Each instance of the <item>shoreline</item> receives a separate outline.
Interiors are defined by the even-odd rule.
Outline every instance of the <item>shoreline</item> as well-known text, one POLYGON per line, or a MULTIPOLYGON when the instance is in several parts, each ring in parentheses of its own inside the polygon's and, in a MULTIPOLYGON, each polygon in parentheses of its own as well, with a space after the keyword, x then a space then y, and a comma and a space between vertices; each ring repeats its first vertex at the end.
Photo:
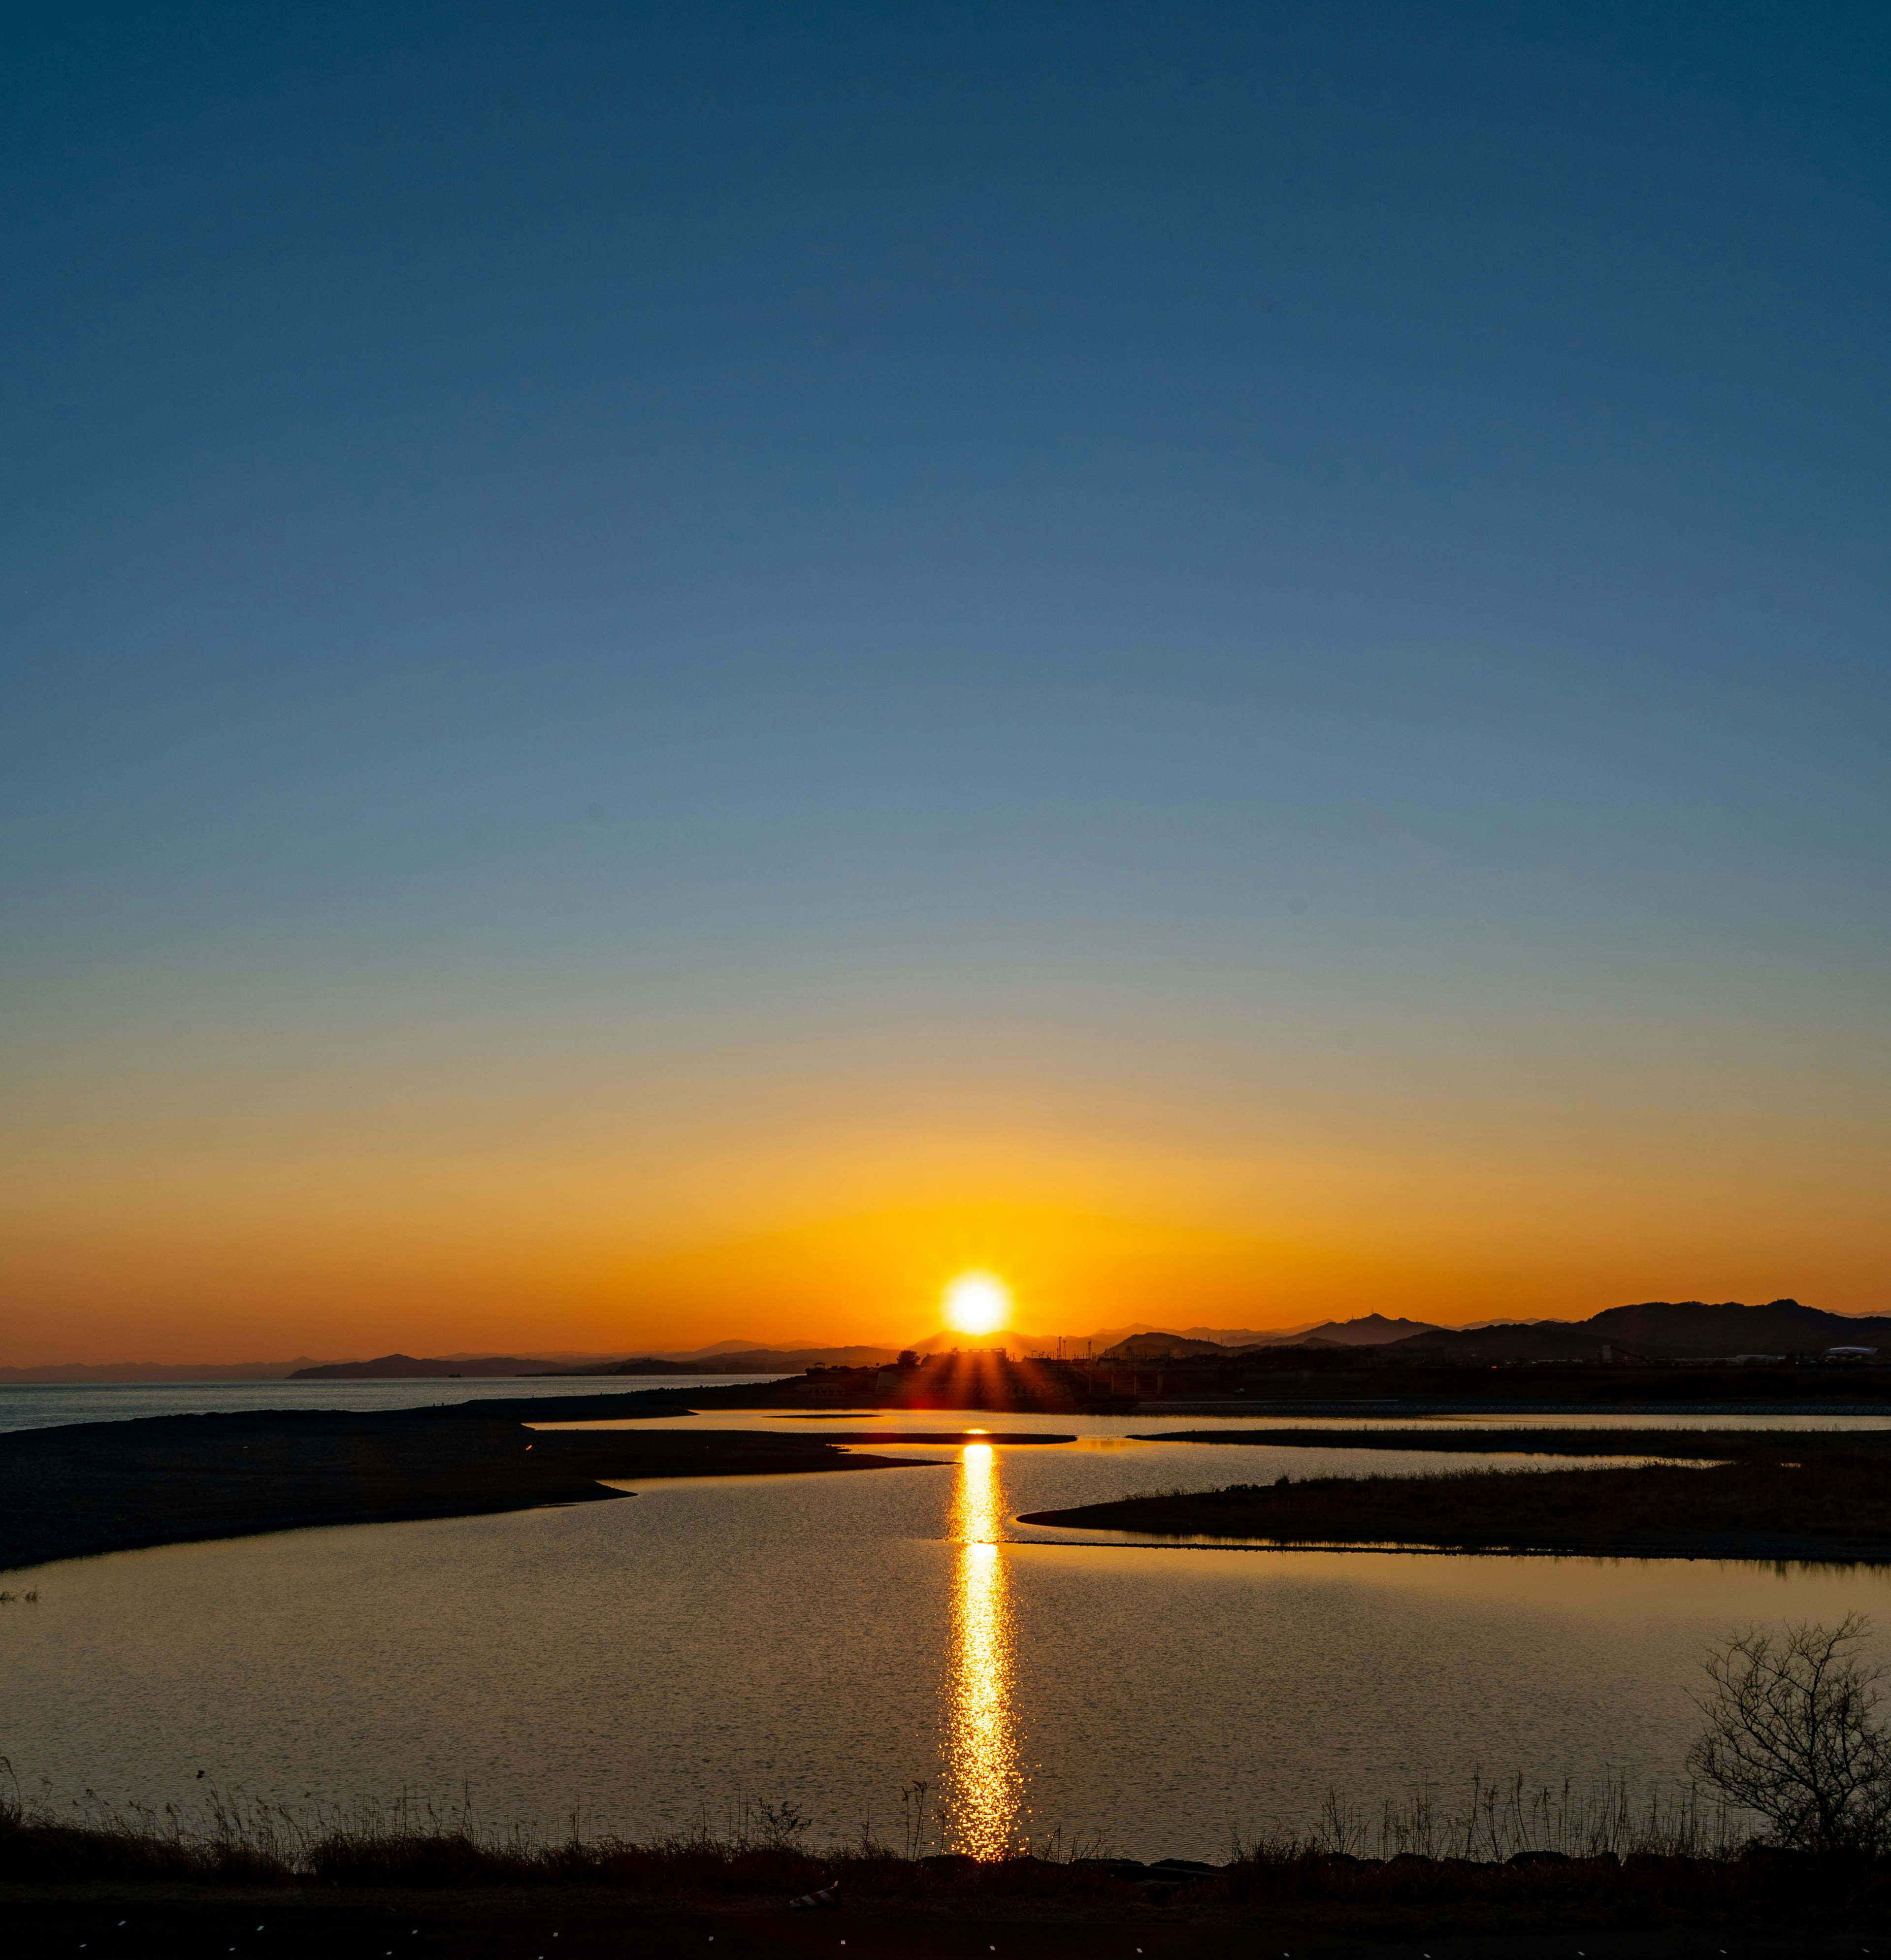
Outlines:
MULTIPOLYGON (((817 1433, 642 1428, 653 1419, 739 1408, 826 1415, 835 1398, 829 1383, 788 1381, 690 1389, 665 1387, 555 1396, 492 1397, 378 1411, 282 1409, 107 1420, 0 1433, 0 1570, 16 1571, 72 1558, 319 1526, 479 1516, 634 1496, 610 1484, 643 1479, 773 1475, 918 1467, 924 1459, 869 1454, 883 1443, 953 1446, 970 1440, 1043 1445, 1071 1440, 1067 1435, 922 1428, 926 1408, 879 1400, 874 1416, 921 1419, 897 1431, 849 1428, 840 1409, 817 1433), (568 1429, 556 1425, 603 1422, 622 1427, 568 1429)), ((1482 1529, 1442 1536, 1434 1519, 1414 1532, 1400 1519, 1295 1521, 1291 1536, 1228 1518, 1224 1501, 1208 1523, 1151 1516, 1148 1507, 1179 1503, 1176 1496, 1023 1514, 1019 1522, 1062 1530, 1100 1528, 1170 1539, 1221 1537, 1246 1548, 1394 1550, 1858 1563, 1891 1563, 1891 1515, 1848 1519, 1848 1529, 1809 1532, 1783 1516, 1734 1531, 1668 1529, 1482 1529)), ((1377 1409, 1369 1427, 1142 1430, 1132 1441, 1460 1453, 1650 1457, 1759 1465, 1788 1453, 1808 1461, 1873 1459, 1891 1472, 1891 1430, 1622 1430, 1607 1423, 1574 1427, 1414 1429, 1396 1425, 1440 1410, 1406 1405, 1377 1409)), ((1565 1473, 1594 1479, 1610 1472, 1530 1472, 1539 1481, 1565 1473)), ((1785 1413, 1749 1405, 1741 1414, 1785 1413)))
POLYGON ((1598 1468, 1460 1470, 1417 1476, 1322 1477, 1151 1495, 1019 1515, 1018 1523, 1052 1529, 1104 1529, 1208 1544, 1225 1539, 1255 1550, 1428 1551, 1472 1555, 1537 1555, 1883 1565, 1891 1563, 1891 1455, 1882 1444, 1869 1450, 1807 1449, 1804 1436, 1775 1437, 1733 1457, 1686 1467, 1672 1462, 1598 1468))
MULTIPOLYGON (((1615 1562, 1630 1561, 1826 1567, 1891 1564, 1891 1544, 1834 1548, 1829 1540, 1772 1541, 1756 1550, 1748 1540, 1713 1546, 1698 1541, 1693 1549, 1679 1549, 1668 1544, 1647 1548, 1619 1541, 1608 1544, 1529 1542, 1442 1543, 1360 1539, 1305 1539, 1161 1536, 1152 1532, 1146 1536, 1117 1539, 1015 1540, 1008 1544, 1055 1551, 1067 1548, 1160 1552, 1232 1552, 1259 1554, 1304 1553, 1353 1556, 1377 1554, 1408 1558, 1501 1558, 1615 1562)), ((1022 1514, 1014 1522, 1047 1525, 1055 1513, 1022 1514)), ((1070 1529, 1106 1529, 1095 1524, 1070 1529)))
POLYGON ((1746 1842, 1684 1807, 1632 1822, 1609 1812, 1518 1833, 1453 1818, 1409 1844, 1403 1818, 1370 1857, 1359 1830, 1345 1851, 1328 1829, 1233 1847, 1227 1862, 1034 1855, 1022 1847, 985 1861, 862 1840, 821 1848, 772 1836, 501 1843, 452 1828, 408 1832, 342 1828, 288 1847, 255 1841, 243 1831, 198 1838, 109 1824, 75 1824, 0 1803, 0 1910, 24 1945, 148 1960, 223 1950, 371 1960, 396 1933, 400 1951, 507 1960, 535 1952, 568 1960, 638 1954, 700 1954, 712 1939, 739 1956, 857 1951, 864 1960, 942 1960, 970 1952, 1032 1952, 1052 1960, 1084 1960, 1117 1941, 1149 1956, 1358 1952, 1361 1940, 1389 1960, 1487 1960, 1495 1935, 1506 1952, 1568 1960, 1574 1934, 1611 1960, 1697 1952, 1700 1932, 1739 1929, 1741 1955, 1796 1956, 1882 1917, 1891 1864, 1870 1858, 1829 1863, 1746 1842), (791 1904, 825 1888, 832 1904, 806 1911, 791 1904))
POLYGON ((1294 1448, 1348 1449, 1445 1454, 1656 1458, 1697 1461, 1778 1459, 1788 1447, 1794 1456, 1840 1453, 1891 1457, 1891 1430, 1635 1429, 1597 1424, 1575 1428, 1421 1430, 1409 1428, 1176 1430, 1137 1434, 1129 1440, 1139 1442, 1294 1448))
MULTIPOLYGON (((782 1436, 759 1430, 544 1430, 527 1423, 622 1419, 625 1396, 487 1402, 375 1413, 296 1411, 161 1417, 0 1433, 0 1570, 15 1571, 72 1558, 333 1525, 417 1521, 632 1498, 604 1481, 842 1472, 924 1466, 926 1459, 871 1456, 832 1436, 782 1436)), ((636 1411, 652 1415, 687 1413, 685 1398, 665 1395, 666 1406, 636 1411)))
POLYGON ((1622 1885, 1588 1873, 1558 1885, 1520 1872, 1465 1882, 1443 1872, 1418 1882, 1380 1887, 1310 1874, 1275 1897, 1130 1896, 1111 1898, 1033 1895, 1001 1880, 932 1900, 852 1895, 838 1912, 791 1913, 782 1893, 747 1895, 597 1886, 540 1888, 290 1887, 0 1882, 0 1903, 24 1951, 71 1952, 83 1944, 97 1960, 193 1960, 228 1949, 304 1960, 378 1960, 396 1925, 406 1952, 484 1960, 556 1953, 561 1960, 700 1960, 711 1941, 736 1959, 834 1952, 839 1940, 864 1960, 957 1960, 995 1952, 1046 1960, 1094 1960, 1100 1951, 1160 1960, 1224 1960, 1277 1952, 1412 1960, 1567 1960, 1583 1949, 1609 1960, 1695 1960, 1737 1933, 1740 1960, 1794 1960, 1870 1949, 1883 1927, 1882 1893, 1868 1880, 1848 1886, 1812 1915, 1784 1882, 1743 1883, 1712 1872, 1676 1873, 1671 1895, 1654 1882, 1622 1885))

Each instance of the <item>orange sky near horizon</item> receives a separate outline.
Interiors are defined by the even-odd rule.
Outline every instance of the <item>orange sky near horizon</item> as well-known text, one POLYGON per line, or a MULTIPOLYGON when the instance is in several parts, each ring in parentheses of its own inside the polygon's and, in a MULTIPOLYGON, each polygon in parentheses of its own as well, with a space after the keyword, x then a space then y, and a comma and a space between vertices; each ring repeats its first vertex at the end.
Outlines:
POLYGON ((51 988, 12 1017, 0 1104, 0 1363, 224 1361, 440 1352, 686 1349, 722 1340, 904 1343, 938 1328, 941 1288, 967 1267, 1002 1274, 1026 1332, 1078 1335, 1122 1322, 1269 1328, 1377 1312, 1453 1324, 1498 1316, 1579 1316, 1635 1300, 1795 1298, 1845 1312, 1882 1310, 1891 1265, 1881 1010, 1870 989, 1829 990, 1819 1017, 1786 1023, 1760 965, 1713 999, 1684 987, 1616 995, 1572 963, 1526 985, 1470 947, 1430 967, 1389 956, 1351 981, 1342 1039, 1318 972, 1258 972, 1205 994, 1196 967, 1097 985, 1071 968, 1036 986, 946 991, 924 967, 849 975, 853 991, 788 988, 766 969, 748 988, 706 994, 558 971, 509 990, 507 968, 387 972, 380 987, 339 986, 311 955, 275 971, 167 955, 83 991, 51 988))
POLYGON ((810 1118, 807 1131, 739 1132, 615 1157, 514 1157, 474 1151, 296 1153, 259 1125, 247 1155, 173 1151, 112 1161, 18 1153, 11 1168, 3 1364, 327 1358, 387 1353, 685 1349, 718 1341, 903 1343, 938 1331, 945 1283, 970 1267, 999 1274, 1014 1293, 1014 1325, 1033 1334, 1077 1335, 1123 1322, 1268 1328, 1377 1312, 1453 1324, 1501 1316, 1579 1317, 1630 1300, 1796 1297, 1844 1312, 1877 1309, 1877 1245, 1866 1192, 1835 1182, 1829 1163, 1791 1190, 1727 1138, 1679 1153, 1662 1138, 1552 1163, 1459 1147, 1266 1150, 1254 1125, 1223 1131, 1211 1150, 1138 1135, 887 1131, 864 1144, 810 1118))

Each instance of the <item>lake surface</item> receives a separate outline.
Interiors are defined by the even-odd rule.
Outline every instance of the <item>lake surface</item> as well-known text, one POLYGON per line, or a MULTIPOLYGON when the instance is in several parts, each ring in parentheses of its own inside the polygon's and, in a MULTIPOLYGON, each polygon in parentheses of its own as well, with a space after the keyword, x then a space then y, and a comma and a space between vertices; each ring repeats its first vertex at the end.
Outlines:
MULTIPOLYGON (((848 1475, 651 1483, 629 1500, 490 1518, 323 1529, 68 1561, 6 1579, 42 1598, 0 1607, 6 1754, 30 1792, 188 1803, 210 1782, 294 1803, 470 1796, 485 1818, 644 1834, 725 1821, 743 1801, 797 1805, 823 1835, 900 1831, 903 1790, 925 1783, 934 1842, 978 1851, 1058 1831, 1141 1856, 1226 1857, 1232 1833, 1309 1823, 1329 1788, 1367 1806, 1427 1781, 1447 1801, 1474 1771, 1585 1782, 1612 1771, 1643 1781, 1676 1776, 1698 1720, 1688 1699, 1704 1643, 1736 1626, 1869 1612, 1891 1628, 1891 1573, 1733 1564, 1163 1548, 1017 1526, 1016 1513, 1144 1491, 1351 1469, 1405 1473, 1485 1461, 1478 1456, 1135 1443, 1137 1420, 928 1414, 853 1421, 864 1427, 960 1427, 1081 1432, 1070 1446, 892 1446, 930 1465, 848 1475)), ((818 1434, 820 1424, 720 1412, 683 1426, 761 1425, 818 1434)), ((1635 1420, 1614 1418, 1632 1456, 1635 1420)))
POLYGON ((375 1411, 491 1399, 641 1392, 656 1388, 692 1388, 774 1379, 778 1376, 708 1375, 591 1378, 442 1378, 401 1381, 286 1381, 76 1384, 52 1383, 0 1384, 0 1431, 184 1414, 317 1409, 375 1411))

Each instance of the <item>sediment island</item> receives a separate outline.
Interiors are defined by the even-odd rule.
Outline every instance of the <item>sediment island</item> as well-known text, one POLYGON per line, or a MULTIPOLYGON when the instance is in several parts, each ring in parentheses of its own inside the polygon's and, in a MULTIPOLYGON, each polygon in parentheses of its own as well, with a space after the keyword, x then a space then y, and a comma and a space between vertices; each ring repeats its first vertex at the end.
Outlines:
POLYGON ((498 1402, 371 1413, 284 1411, 177 1416, 27 1430, 0 1434, 0 1570, 104 1552, 318 1526, 443 1518, 623 1498, 606 1480, 855 1471, 911 1466, 927 1459, 867 1454, 848 1446, 861 1442, 1065 1441, 1068 1437, 967 1437, 956 1430, 782 1435, 753 1430, 546 1430, 527 1424, 687 1414, 682 1397, 603 1395, 498 1402))
POLYGON ((1402 1548, 1461 1551, 1891 1563, 1891 1452, 1883 1448, 1804 1447, 1810 1438, 1775 1433, 1734 1459, 1693 1467, 1672 1462, 1565 1470, 1484 1469, 1416 1476, 1323 1477, 1159 1494, 1023 1516, 1024 1524, 1147 1533, 1168 1538, 1226 1538, 1282 1548, 1402 1548))
POLYGON ((1661 1428, 1602 1423, 1584 1427, 1519 1426, 1398 1427, 1389 1420, 1361 1427, 1288 1427, 1174 1430, 1139 1433, 1129 1440, 1142 1442, 1355 1449, 1426 1453, 1663 1459, 1708 1462, 1753 1457, 1771 1460, 1832 1453, 1874 1455, 1891 1452, 1891 1430, 1819 1430, 1661 1428))

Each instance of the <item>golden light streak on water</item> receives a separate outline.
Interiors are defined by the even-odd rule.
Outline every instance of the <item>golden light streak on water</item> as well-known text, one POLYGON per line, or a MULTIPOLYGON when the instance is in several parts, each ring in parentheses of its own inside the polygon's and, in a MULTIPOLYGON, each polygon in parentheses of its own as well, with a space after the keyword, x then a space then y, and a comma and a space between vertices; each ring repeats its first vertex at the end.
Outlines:
POLYGON ((1020 1796, 1015 1727, 1011 1706, 1013 1628, 1007 1575, 998 1546, 1003 1501, 996 1450, 989 1444, 970 1444, 963 1448, 951 1521, 959 1551, 953 1592, 950 1675, 947 1686, 947 1777, 949 1828, 954 1849, 976 1859, 997 1860, 1010 1849, 1020 1796))

